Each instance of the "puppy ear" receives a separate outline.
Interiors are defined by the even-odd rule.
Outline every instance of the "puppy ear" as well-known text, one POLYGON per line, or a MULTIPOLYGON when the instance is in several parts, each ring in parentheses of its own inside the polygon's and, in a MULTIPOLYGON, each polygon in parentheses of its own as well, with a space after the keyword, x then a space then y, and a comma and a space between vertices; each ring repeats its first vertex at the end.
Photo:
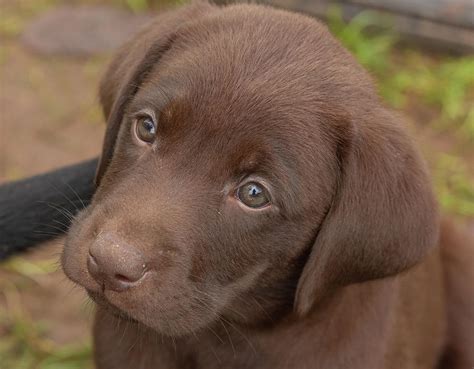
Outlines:
POLYGON ((160 59, 171 47, 178 31, 189 22, 208 14, 218 8, 204 1, 195 1, 190 5, 162 14, 139 33, 121 47, 113 59, 101 81, 99 95, 107 125, 103 145, 102 153, 96 174, 95 182, 98 186, 112 158, 118 133, 126 107, 147 77, 152 68, 158 63, 160 59))
POLYGON ((322 224, 298 283, 295 301, 295 311, 300 314, 306 314, 313 306, 336 288, 350 284, 395 275, 419 262, 431 247, 436 246, 438 233, 438 221, 437 208, 425 166, 410 140, 398 121, 385 110, 379 109, 374 112, 370 121, 353 124, 348 136, 343 142, 341 162, 341 176, 331 208, 322 224))

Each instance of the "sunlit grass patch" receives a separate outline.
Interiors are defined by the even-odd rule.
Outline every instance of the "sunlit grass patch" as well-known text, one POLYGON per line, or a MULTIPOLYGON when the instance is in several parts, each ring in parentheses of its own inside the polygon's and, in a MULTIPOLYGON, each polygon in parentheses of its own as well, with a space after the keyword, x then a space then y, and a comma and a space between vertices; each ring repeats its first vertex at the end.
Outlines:
POLYGON ((412 49, 397 50, 395 55, 394 47, 397 41, 396 35, 391 31, 389 18, 380 16, 370 11, 362 12, 347 23, 343 21, 339 9, 333 7, 328 17, 330 29, 335 35, 377 79, 382 94, 388 102, 397 107, 403 108, 407 100, 407 96, 415 96, 421 99, 424 103, 440 110, 439 121, 453 129, 450 123, 456 123, 472 138, 474 134, 473 130, 474 108, 474 56, 459 57, 439 56, 434 58, 412 49))
POLYGON ((150 10, 154 10, 168 7, 171 5, 178 5, 183 4, 187 2, 187 0, 111 0, 112 3, 125 7, 134 12, 141 12, 150 10))
POLYGON ((18 0, 3 3, 1 4, 0 19, 0 37, 13 37, 19 35, 23 30, 29 20, 37 14, 59 3, 59 0, 18 0))
POLYGON ((379 77, 383 75, 391 65, 391 54, 393 47, 397 40, 396 35, 390 31, 390 19, 386 17, 381 17, 371 11, 362 12, 354 17, 351 21, 347 22, 343 20, 340 7, 334 6, 330 8, 328 16, 328 25, 331 31, 342 43, 358 60, 363 66, 372 72, 375 76, 379 77), (377 31, 373 30, 376 26, 377 31))
POLYGON ((465 141, 469 141, 474 139, 474 80, 474 57, 469 56, 458 58, 443 57, 432 63, 425 55, 412 51, 405 51, 401 58, 401 67, 390 77, 381 78, 381 85, 386 98, 395 106, 404 107, 408 96, 417 98, 423 103, 437 110, 437 117, 431 123, 434 129, 440 131, 449 131, 465 141))
POLYGON ((51 273, 57 270, 57 265, 58 263, 56 259, 38 260, 33 262, 21 257, 15 257, 2 264, 2 269, 9 272, 15 273, 23 277, 26 277, 35 280, 35 277, 51 273))
POLYGON ((465 216, 474 216, 474 180, 469 176, 468 167, 462 160, 454 156, 446 154, 441 154, 437 161, 436 167, 434 172, 435 182, 435 186, 439 200, 444 209, 449 212, 465 216))
POLYGON ((174 5, 184 4, 188 0, 17 0, 13 1, 5 0, 0 3, 0 37, 14 37, 19 35, 30 20, 36 15, 54 6, 71 5, 103 5, 119 7, 135 12, 142 12, 152 10, 156 10, 168 7, 174 5))
POLYGON ((22 257, 15 257, 1 265, 2 277, 0 284, 0 368, 31 369, 85 369, 92 368, 91 357, 91 347, 90 342, 78 342, 74 344, 59 344, 53 341, 49 336, 51 324, 47 321, 35 320, 28 312, 28 307, 23 300, 23 294, 41 287, 41 277, 57 271, 57 259, 44 259, 32 261, 22 257))
POLYGON ((27 369, 83 369, 92 368, 91 357, 91 348, 90 343, 82 343, 71 345, 57 345, 46 337, 47 329, 47 325, 43 322, 35 322, 25 315, 19 312, 18 307, 15 314, 10 314, 0 313, 0 332, 2 332, 2 336, 0 340, 0 362, 4 368, 27 369))
MULTIPOLYGON (((474 143, 474 56, 456 57, 441 55, 428 55, 418 50, 407 48, 395 48, 397 37, 390 29, 390 19, 382 17, 371 11, 362 12, 349 22, 343 21, 339 8, 333 7, 328 16, 328 23, 332 32, 355 56, 358 60, 376 79, 380 92, 388 103, 397 108, 404 109, 410 103, 423 105, 435 112, 431 121, 421 123, 429 125, 436 132, 442 132, 455 138, 460 145, 474 143)), ((445 154, 439 155, 434 170, 435 176, 434 180, 440 203, 446 211, 465 216, 474 216, 474 191, 472 179, 468 175, 468 167, 462 158, 445 154)))

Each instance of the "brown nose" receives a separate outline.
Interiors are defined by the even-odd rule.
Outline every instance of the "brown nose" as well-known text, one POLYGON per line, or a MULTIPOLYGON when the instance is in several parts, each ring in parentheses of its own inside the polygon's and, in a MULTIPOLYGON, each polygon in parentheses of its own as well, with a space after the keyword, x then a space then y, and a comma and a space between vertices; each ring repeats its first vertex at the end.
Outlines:
POLYGON ((122 240, 116 236, 111 234, 102 234, 96 240, 89 249, 89 254, 87 262, 87 267, 91 275, 103 288, 119 292, 123 291, 137 284, 143 277, 146 271, 146 262, 142 253, 132 246, 127 244, 122 240))

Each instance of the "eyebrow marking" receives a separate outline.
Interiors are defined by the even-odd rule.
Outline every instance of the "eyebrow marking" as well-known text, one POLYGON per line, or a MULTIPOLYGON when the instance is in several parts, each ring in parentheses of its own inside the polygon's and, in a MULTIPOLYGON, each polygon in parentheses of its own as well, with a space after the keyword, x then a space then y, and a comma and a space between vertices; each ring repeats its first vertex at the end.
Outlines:
POLYGON ((133 113, 131 114, 135 117, 133 118, 137 118, 144 115, 148 115, 152 117, 153 118, 155 122, 157 122, 157 118, 156 114, 154 110, 149 108, 144 108, 133 113))
POLYGON ((130 110, 132 112, 146 109, 152 107, 158 115, 164 114, 169 115, 169 112, 166 112, 166 108, 173 104, 175 92, 173 91, 168 91, 161 85, 166 84, 166 78, 160 79, 160 82, 153 79, 148 80, 145 84, 141 86, 139 93, 135 95, 133 100, 130 105, 130 110))

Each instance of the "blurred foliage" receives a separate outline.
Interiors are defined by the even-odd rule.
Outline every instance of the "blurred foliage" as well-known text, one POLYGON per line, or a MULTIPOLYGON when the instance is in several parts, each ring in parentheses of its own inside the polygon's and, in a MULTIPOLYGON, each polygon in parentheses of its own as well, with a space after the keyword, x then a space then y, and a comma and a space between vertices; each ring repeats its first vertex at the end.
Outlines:
POLYGON ((136 12, 143 11, 149 8, 150 6, 149 1, 147 0, 125 0, 127 6, 132 10, 136 12))
POLYGON ((57 270, 57 260, 43 260, 32 262, 20 257, 12 258, 2 264, 2 269, 9 272, 22 276, 22 277, 34 279, 36 276, 51 273, 57 270))
POLYGON ((472 180, 468 175, 468 170, 467 166, 460 158, 446 154, 441 154, 437 161, 434 173, 434 178, 439 200, 443 208, 448 211, 454 213, 464 216, 474 216, 474 188, 472 180))
MULTIPOLYGON (((21 307, 17 307, 8 311, 15 311, 15 314, 6 314, 0 311, 0 327, 2 334, 0 341, 0 362, 3 368, 28 369, 83 369, 92 368, 91 353, 91 347, 90 343, 67 345, 56 345, 51 340, 46 337, 47 329, 45 323, 34 321, 23 312, 21 307)), ((11 295, 11 292, 4 292, 11 295)))
MULTIPOLYGON (((344 21, 339 7, 331 7, 328 16, 328 24, 331 31, 355 56, 362 65, 367 68, 376 79, 380 92, 388 103, 397 108, 407 108, 409 104, 422 104, 437 112, 432 121, 421 123, 428 124, 436 131, 453 135, 462 143, 470 145, 474 142, 474 56, 461 57, 441 56, 434 57, 409 48, 394 48, 398 40, 390 27, 390 19, 370 11, 361 12, 348 22, 344 21)), ((435 185, 440 203, 445 211, 464 216, 474 216, 474 179, 469 174, 469 167, 460 158, 442 153, 437 155, 437 162, 435 166, 435 185)))
POLYGON ((11 259, 2 265, 2 271, 9 273, 6 278, 2 278, 0 285, 0 296, 5 302, 5 309, 0 310, 0 368, 31 369, 85 369, 92 368, 91 351, 91 344, 87 342, 70 345, 58 345, 48 338, 48 322, 40 321, 34 321, 27 312, 22 301, 21 290, 31 288, 31 284, 40 285, 39 276, 54 272, 57 268, 57 260, 39 260, 32 262, 20 257, 11 259))
POLYGON ((0 0, 0 37, 14 37, 20 34, 29 19, 41 12, 53 6, 85 4, 90 5, 105 5, 118 6, 136 12, 142 12, 152 9, 156 10, 168 7, 171 5, 184 3, 188 0, 16 0, 12 1, 6 0, 0 0))
POLYGON ((388 100, 396 106, 404 106, 407 101, 407 96, 415 96, 421 98, 426 104, 438 109, 440 113, 435 122, 435 129, 450 130, 461 138, 470 141, 474 139, 474 106, 473 102, 474 96, 473 92, 474 84, 474 58, 470 57, 456 58, 458 59, 447 58, 431 66, 422 55, 407 50, 404 54, 403 68, 400 69, 389 78, 383 90, 388 100))
MULTIPOLYGON (((155 10, 167 7, 171 5, 178 5, 186 3, 189 0, 110 0, 117 5, 123 6, 135 12, 140 12, 150 10, 155 10)), ((91 0, 89 1, 95 1, 91 0)))
POLYGON ((90 344, 66 345, 57 346, 45 337, 45 331, 41 324, 21 317, 10 318, 5 318, 0 315, 0 324, 5 332, 0 341, 0 361, 4 368, 27 369, 83 369, 92 368, 91 352, 91 348, 90 344))
POLYGON ((0 20, 0 36, 7 37, 13 37, 19 35, 30 18, 42 11, 58 3, 58 0, 18 0, 16 1, 1 3, 0 20))
POLYGON ((381 17, 370 11, 361 12, 348 23, 343 18, 340 7, 333 6, 329 8, 328 19, 328 25, 331 31, 356 57, 361 64, 377 76, 384 76, 390 66, 390 58, 393 47, 397 39, 395 35, 389 31, 390 20, 385 17, 381 17), (374 26, 378 28, 377 32, 372 32, 374 26))
POLYGON ((362 12, 357 15, 349 22, 345 22, 338 7, 332 7, 329 12, 328 17, 329 26, 332 32, 377 79, 380 91, 383 96, 389 103, 398 108, 404 108, 409 97, 418 97, 426 104, 440 111, 437 127, 457 130, 466 140, 474 140, 474 56, 469 56, 456 58, 445 56, 434 62, 427 56, 411 49, 398 49, 396 58, 393 53, 397 38, 390 28, 390 19, 369 11, 362 12))

